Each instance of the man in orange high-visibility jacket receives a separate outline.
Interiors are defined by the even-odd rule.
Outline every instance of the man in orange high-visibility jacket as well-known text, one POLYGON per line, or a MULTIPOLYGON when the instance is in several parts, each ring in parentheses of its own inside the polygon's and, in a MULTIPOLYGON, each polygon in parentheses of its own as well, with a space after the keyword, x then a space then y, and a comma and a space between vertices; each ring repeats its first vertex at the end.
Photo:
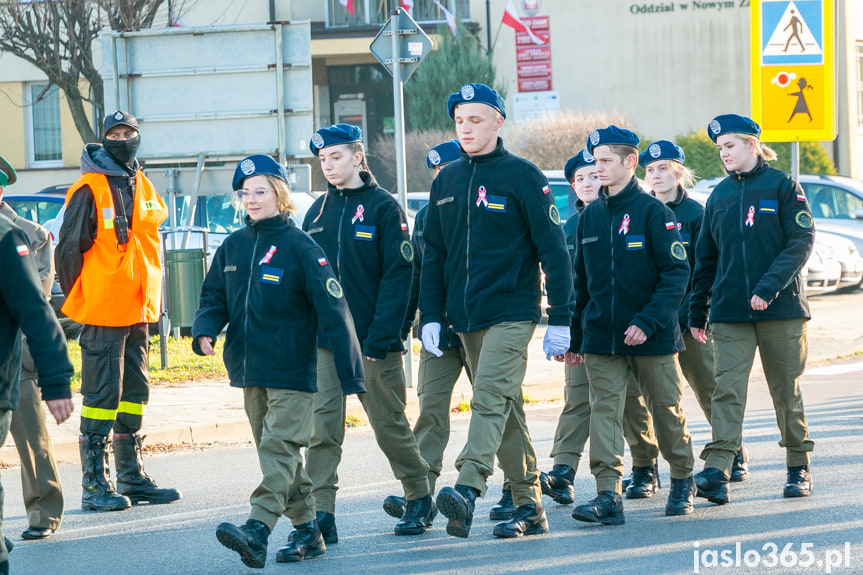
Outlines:
POLYGON ((178 490, 161 488, 143 471, 141 426, 143 409, 148 400, 148 324, 158 320, 161 291, 161 271, 158 226, 167 216, 166 204, 140 169, 135 157, 140 140, 137 119, 127 112, 118 111, 105 117, 102 144, 87 144, 83 150, 81 164, 82 175, 67 191, 65 216, 55 257, 58 276, 67 299, 62 309, 73 320, 83 324, 80 340, 82 355, 82 406, 80 447, 83 475, 82 509, 104 511, 127 509, 133 502, 168 503, 180 499, 178 490), (108 465, 109 435, 112 430, 117 477, 117 488, 111 483, 108 465))

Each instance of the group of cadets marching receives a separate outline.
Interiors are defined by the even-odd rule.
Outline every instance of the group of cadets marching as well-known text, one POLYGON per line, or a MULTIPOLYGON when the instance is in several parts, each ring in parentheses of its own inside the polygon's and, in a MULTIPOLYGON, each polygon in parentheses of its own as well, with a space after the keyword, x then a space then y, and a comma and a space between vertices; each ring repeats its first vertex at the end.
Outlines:
MULTIPOLYGON (((814 242, 811 214, 799 184, 766 163, 776 155, 759 141, 760 127, 738 114, 717 116, 707 128, 730 175, 713 192, 705 208, 686 194, 695 181, 680 147, 662 139, 639 154, 637 134, 614 126, 592 131, 584 147, 563 168, 579 201, 564 227, 546 179, 533 164, 508 152, 498 134, 507 116, 498 92, 482 84, 466 84, 446 104, 458 138, 432 147, 426 165, 435 172, 428 205, 419 212, 410 239, 403 211, 368 171, 360 129, 343 123, 318 130, 310 141, 329 187, 308 212, 295 242, 316 243, 323 251, 314 272, 328 278, 304 283, 310 317, 319 314, 316 352, 296 358, 317 370, 316 381, 304 388, 314 412, 282 414, 297 423, 282 441, 290 457, 264 448, 268 426, 256 437, 264 479, 252 495, 250 519, 243 525, 221 524, 217 538, 253 568, 265 565, 268 537, 282 509, 296 527, 276 561, 297 561, 321 555, 338 540, 336 497, 344 432, 345 394, 358 393, 380 446, 405 493, 386 496, 382 509, 396 519, 395 535, 421 535, 441 513, 449 535, 468 538, 473 525, 476 498, 484 496, 497 459, 504 481, 501 499, 489 511, 495 537, 510 538, 548 532, 543 494, 560 504, 575 504, 574 479, 588 436, 590 469, 596 480, 596 497, 573 508, 573 519, 615 525, 625 524, 623 498, 651 498, 660 490, 659 453, 671 467, 665 515, 689 515, 698 496, 720 505, 729 502, 729 483, 748 479, 748 458, 741 439, 747 384, 756 348, 760 351, 788 459, 784 497, 807 496, 812 488, 808 454, 811 450, 798 382, 805 363, 808 310, 799 275, 814 242), (565 362, 565 399, 552 450, 553 469, 540 473, 525 419, 522 390, 529 343, 541 318, 540 269, 545 273, 547 326, 542 347, 547 359, 565 362), (459 474, 453 485, 437 486, 448 438, 451 394, 463 370, 473 386, 468 438, 454 464, 459 474), (421 345, 418 389, 420 414, 412 430, 407 423, 401 354, 418 309, 421 345), (681 402, 685 376, 714 434, 703 450, 704 469, 696 474, 694 452, 681 402), (326 303, 348 309, 349 345, 324 318, 326 303), (633 466, 624 479, 624 438, 630 447, 633 466), (634 172, 641 165, 652 192, 643 191, 634 172), (305 467, 298 452, 307 447, 305 467)), ((220 249, 205 282, 193 338, 210 345, 224 325, 242 321, 254 332, 258 315, 272 317, 285 302, 274 287, 257 290, 246 285, 288 282, 282 258, 294 257, 265 232, 266 222, 280 212, 258 210, 271 186, 248 183, 261 174, 284 179, 282 168, 266 156, 252 156, 239 164, 233 184, 249 214, 247 229, 232 236, 220 249), (230 258, 233 237, 247 235, 245 254, 230 258), (224 284, 236 272, 237 294, 224 284)), ((224 355, 244 367, 230 370, 231 384, 249 389, 280 384, 249 379, 247 358, 268 361, 248 345, 247 336, 229 327, 224 355)), ((296 328, 289 346, 315 337, 296 328)), ((280 379, 276 370, 264 368, 270 379, 280 379)), ((267 404, 265 421, 278 406, 267 404)))
MULTIPOLYGON (((589 436, 589 467, 596 480, 596 497, 572 510, 575 520, 614 525, 625 523, 623 498, 653 498, 660 488, 659 453, 671 467, 665 515, 689 515, 698 496, 720 505, 729 502, 729 483, 745 481, 750 473, 741 433, 750 369, 758 349, 786 452, 785 498, 810 495, 808 428, 798 382, 806 363, 808 307, 799 274, 812 248, 814 233, 808 202, 796 181, 767 164, 776 154, 759 142, 760 127, 749 118, 732 114, 716 116, 707 127, 729 175, 714 189, 704 208, 686 194, 695 180, 680 146, 661 139, 639 154, 637 134, 615 126, 595 130, 563 169, 579 201, 564 226, 545 177, 535 165, 508 152, 498 134, 507 116, 503 99, 490 87, 473 82, 450 95, 446 106, 458 137, 430 149, 426 165, 435 172, 428 206, 418 213, 412 239, 403 210, 368 170, 360 128, 342 123, 316 131, 309 144, 329 184, 298 226, 285 168, 267 155, 251 155, 236 165, 232 189, 246 213, 245 227, 229 236, 218 249, 204 281, 192 332, 194 352, 211 355, 225 327, 223 354, 231 385, 242 389, 262 473, 246 524, 220 523, 216 538, 251 567, 265 567, 269 536, 282 514, 295 526, 275 560, 292 563, 321 555, 339 540, 336 505, 347 396, 356 393, 403 493, 387 496, 382 509, 396 519, 395 535, 421 535, 441 513, 449 535, 468 538, 473 525, 476 498, 485 496, 496 460, 505 477, 500 501, 489 511, 495 537, 511 538, 548 532, 543 494, 560 504, 575 504, 574 478, 589 436), (565 363, 565 400, 552 447, 553 469, 540 473, 526 423, 522 387, 527 368, 527 349, 544 310, 548 320, 542 347, 548 359, 565 363), (437 486, 448 438, 451 394, 463 370, 473 386, 468 438, 456 460, 457 478, 452 486, 437 486), (421 344, 418 390, 420 414, 412 429, 405 415, 404 346, 418 309, 421 344), (699 474, 683 409, 682 372, 713 431, 699 474), (633 469, 624 479, 624 439, 630 447, 633 469), (643 166, 651 192, 641 189, 634 170, 643 166), (545 273, 546 309, 541 309, 540 270, 545 273)), ((137 120, 126 112, 106 117, 106 139, 84 149, 84 176, 70 188, 58 255, 58 273, 69 298, 64 311, 84 324, 81 447, 84 509, 117 510, 139 501, 167 503, 181 498, 177 490, 159 487, 143 472, 139 428, 147 398, 146 325, 157 308, 159 267, 156 228, 167 210, 134 159, 139 140, 137 120), (137 266, 119 283, 105 280, 133 256, 137 266), (107 463, 112 433, 119 482, 115 490, 107 463), (105 306, 126 290, 122 305, 105 306)), ((52 373, 42 355, 34 354, 45 399, 68 396, 50 393, 52 373)), ((27 256, 26 244, 12 228, 0 245, 27 256)), ((72 412, 65 398, 49 405, 59 422, 72 412)), ((34 294, 41 290, 33 265, 25 268, 34 294)), ((36 341, 40 332, 22 318, 21 327, 36 341)), ((67 361, 59 380, 67 389, 70 372, 67 361)), ((58 522, 30 534, 50 536, 58 522)), ((0 538, 0 572, 6 551, 0 538)))

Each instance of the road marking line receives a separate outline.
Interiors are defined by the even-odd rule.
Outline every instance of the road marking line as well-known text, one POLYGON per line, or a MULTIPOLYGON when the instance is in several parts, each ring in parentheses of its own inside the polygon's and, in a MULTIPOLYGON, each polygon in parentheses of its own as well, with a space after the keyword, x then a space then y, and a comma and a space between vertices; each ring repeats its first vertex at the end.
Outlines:
POLYGON ((841 375, 863 371, 863 362, 855 362, 857 363, 852 363, 808 369, 803 374, 803 376, 820 376, 841 375))

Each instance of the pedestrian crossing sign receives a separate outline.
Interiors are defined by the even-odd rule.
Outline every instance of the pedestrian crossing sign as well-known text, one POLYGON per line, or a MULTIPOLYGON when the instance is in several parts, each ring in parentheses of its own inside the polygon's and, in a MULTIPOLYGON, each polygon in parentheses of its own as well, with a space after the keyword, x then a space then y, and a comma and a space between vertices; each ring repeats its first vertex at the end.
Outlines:
POLYGON ((751 58, 752 118, 762 126, 761 139, 765 141, 818 141, 833 140, 836 134, 833 17, 833 0, 751 0, 751 58))

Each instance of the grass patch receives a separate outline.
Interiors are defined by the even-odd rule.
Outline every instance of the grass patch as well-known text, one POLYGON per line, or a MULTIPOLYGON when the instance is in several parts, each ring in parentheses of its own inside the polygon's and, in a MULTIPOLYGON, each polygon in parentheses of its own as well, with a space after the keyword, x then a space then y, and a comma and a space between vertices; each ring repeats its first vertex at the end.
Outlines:
POLYGON ((539 400, 536 399, 530 396, 525 394, 524 396, 523 394, 523 403, 526 405, 530 405, 539 403, 539 400))
POLYGON ((366 423, 363 419, 355 415, 347 414, 345 420, 345 428, 354 428, 362 426, 366 423))
MULTIPOLYGON (((169 337, 167 341, 168 353, 168 365, 166 369, 161 369, 161 360, 159 336, 155 336, 151 339, 149 351, 149 369, 150 383, 155 385, 185 383, 201 380, 217 378, 226 379, 227 373, 222 360, 221 345, 217 347, 217 353, 213 356, 198 356, 191 350, 191 338, 185 337, 177 339, 169 337)), ((76 391, 80 389, 81 383, 81 349, 78 341, 68 340, 69 356, 75 370, 72 382, 72 389, 76 391)))
POLYGON ((460 402, 454 407, 450 410, 454 413, 467 413, 471 411, 470 403, 466 401, 462 393, 460 402))

